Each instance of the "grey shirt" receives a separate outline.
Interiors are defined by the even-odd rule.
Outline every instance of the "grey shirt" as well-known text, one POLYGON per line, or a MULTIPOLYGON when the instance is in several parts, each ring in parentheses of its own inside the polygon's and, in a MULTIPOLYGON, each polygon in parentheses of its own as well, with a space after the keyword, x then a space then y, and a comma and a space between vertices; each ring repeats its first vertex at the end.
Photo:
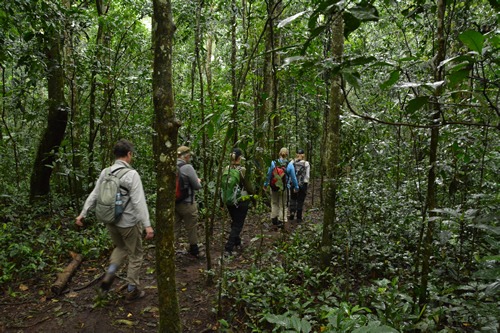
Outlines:
POLYGON ((186 162, 182 159, 177 158, 177 165, 179 166, 184 165, 180 169, 180 176, 183 177, 185 184, 189 184, 189 196, 181 202, 183 203, 190 203, 194 202, 194 191, 201 189, 202 187, 197 174, 192 165, 186 162))
MULTIPOLYGON (((120 180, 120 185, 128 189, 128 193, 122 190, 122 195, 124 195, 124 203, 126 206, 121 219, 115 226, 124 228, 134 226, 138 223, 142 223, 144 228, 151 226, 148 208, 147 207, 145 196, 141 179, 137 171, 133 169, 129 164, 121 160, 116 160, 114 164, 111 167, 111 172, 121 167, 126 167, 131 169, 120 180)), ((86 217, 89 210, 95 209, 100 184, 105 174, 106 168, 101 173, 95 187, 88 197, 81 212, 81 216, 86 217)))

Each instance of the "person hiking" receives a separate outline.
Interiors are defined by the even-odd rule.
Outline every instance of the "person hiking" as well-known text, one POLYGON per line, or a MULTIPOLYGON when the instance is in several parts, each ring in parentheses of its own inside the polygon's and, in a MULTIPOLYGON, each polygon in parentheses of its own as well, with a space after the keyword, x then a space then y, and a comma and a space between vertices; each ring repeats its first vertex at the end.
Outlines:
MULTIPOLYGON (((99 178, 93 190, 87 198, 80 214, 76 219, 76 225, 81 226, 90 209, 97 209, 102 184, 108 172, 113 173, 122 169, 128 169, 119 180, 121 192, 125 203, 121 217, 114 223, 107 223, 106 226, 112 241, 115 247, 110 257, 110 264, 100 286, 100 292, 108 292, 119 268, 128 256, 127 276, 126 280, 128 284, 125 300, 132 301, 144 296, 145 292, 141 290, 139 277, 143 259, 143 251, 142 236, 144 229, 146 233, 145 239, 151 239, 155 236, 150 222, 148 209, 141 179, 137 171, 131 168, 131 163, 134 152, 133 143, 122 139, 114 145, 113 152, 116 160, 112 166, 101 171, 99 178)), ((96 215, 99 221, 99 215, 96 210, 96 215)))
POLYGON ((288 148, 280 148, 279 157, 276 161, 272 161, 270 166, 268 169, 266 179, 264 183, 264 191, 267 191, 269 185, 271 188, 271 220, 273 229, 278 228, 283 228, 286 221, 286 197, 288 189, 293 185, 293 191, 298 191, 299 188, 294 169, 293 162, 288 162, 288 148))
POLYGON ((244 160, 241 149, 235 147, 230 156, 230 165, 226 167, 223 173, 222 186, 223 191, 222 196, 231 218, 231 227, 228 239, 225 245, 225 251, 230 255, 236 247, 240 247, 242 242, 240 237, 249 207, 250 201, 250 197, 254 192, 253 188, 246 174, 246 168, 240 164, 244 160))
POLYGON ((297 219, 297 223, 302 223, 303 214, 302 216, 304 203, 307 193, 308 184, 310 176, 310 166, 309 162, 305 160, 305 155, 304 150, 298 148, 295 158, 293 162, 295 173, 299 186, 299 192, 292 192, 290 196, 290 205, 289 207, 290 211, 289 220, 294 220, 296 214, 297 219))
POLYGON ((179 181, 186 191, 186 195, 180 198, 177 197, 175 208, 175 238, 179 239, 182 225, 184 226, 190 246, 188 252, 191 256, 198 258, 200 254, 198 243, 197 225, 198 217, 198 212, 197 203, 195 199, 195 191, 196 191, 202 188, 201 181, 192 165, 190 163, 192 155, 189 147, 185 146, 180 146, 177 150, 177 164, 179 181))

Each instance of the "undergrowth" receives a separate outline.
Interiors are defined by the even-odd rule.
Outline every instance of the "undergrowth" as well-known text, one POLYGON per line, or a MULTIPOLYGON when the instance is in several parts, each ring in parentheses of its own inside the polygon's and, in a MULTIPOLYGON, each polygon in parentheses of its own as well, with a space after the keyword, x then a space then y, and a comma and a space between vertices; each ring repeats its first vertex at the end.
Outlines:
MULTIPOLYGON (((50 214, 43 214, 36 210, 25 205, 22 209, 13 206, 1 207, 5 217, 0 221, 0 267, 0 289, 6 291, 10 282, 21 281, 55 273, 63 268, 71 260, 70 251, 82 254, 84 258, 89 259, 99 258, 105 250, 110 247, 110 240, 106 229, 91 220, 86 220, 86 227, 77 230, 74 223, 75 216, 73 211, 69 209, 50 214)), ((16 296, 12 292, 10 296, 16 296)))
MULTIPOLYGON (((373 271, 373 267, 379 267, 372 276, 346 270, 346 262, 333 262, 330 268, 322 271, 318 262, 318 241, 321 231, 319 225, 308 225, 291 234, 289 239, 277 241, 272 249, 264 254, 259 254, 260 262, 245 270, 226 271, 223 284, 224 318, 219 321, 225 332, 424 332, 450 332, 479 330, 485 332, 498 332, 499 302, 494 297, 498 293, 493 289, 499 286, 495 284, 481 283, 480 279, 438 284, 439 269, 435 271, 432 279, 431 302, 421 309, 416 302, 415 291, 416 280, 406 261, 412 256, 397 244, 386 244, 385 248, 379 243, 378 255, 372 254, 368 261, 356 253, 345 256, 339 255, 335 260, 352 261, 350 266, 365 272, 373 271), (395 249, 402 251, 392 260, 387 260, 395 249)), ((375 242, 384 242, 382 238, 375 242)))

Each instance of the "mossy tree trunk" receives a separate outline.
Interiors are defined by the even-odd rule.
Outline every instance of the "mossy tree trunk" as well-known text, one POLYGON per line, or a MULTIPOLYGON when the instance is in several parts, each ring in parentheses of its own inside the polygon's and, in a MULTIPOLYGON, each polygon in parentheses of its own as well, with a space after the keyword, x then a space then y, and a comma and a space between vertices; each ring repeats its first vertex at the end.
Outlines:
POLYGON ((156 226, 156 269, 158 289, 160 321, 159 326, 159 332, 182 332, 178 300, 176 292, 174 238, 175 200, 176 157, 177 139, 179 124, 175 117, 172 81, 172 49, 175 26, 172 18, 171 1, 159 0, 153 0, 153 43, 154 53, 153 76, 153 98, 155 113, 155 125, 156 135, 154 139, 154 149, 157 177, 156 226))
MULTIPOLYGON (((335 74, 330 79, 330 98, 329 103, 330 107, 326 117, 328 131, 326 132, 325 157, 325 174, 323 182, 324 216, 321 246, 321 262, 323 267, 328 267, 332 256, 332 247, 333 235, 336 218, 337 195, 340 173, 339 167, 340 159, 340 121, 341 107, 343 103, 342 86, 342 79, 340 74, 335 74)), ((336 15, 332 25, 332 60, 337 63, 341 63, 344 47, 344 23, 342 15, 336 15)))

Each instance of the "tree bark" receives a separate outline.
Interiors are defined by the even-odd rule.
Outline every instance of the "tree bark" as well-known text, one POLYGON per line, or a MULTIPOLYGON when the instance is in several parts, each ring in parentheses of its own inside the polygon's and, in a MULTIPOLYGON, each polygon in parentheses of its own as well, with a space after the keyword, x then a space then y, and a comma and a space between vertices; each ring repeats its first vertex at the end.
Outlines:
POLYGON ((48 71, 47 75, 48 95, 48 111, 47 126, 41 138, 39 143, 31 177, 30 186, 30 202, 41 201, 45 200, 50 191, 50 180, 57 153, 63 140, 68 120, 68 111, 64 96, 64 74, 61 62, 62 57, 61 34, 57 27, 50 32, 47 49, 45 51, 48 71))
MULTIPOLYGON (((340 122, 341 106, 343 103, 343 96, 341 87, 342 81, 340 74, 335 74, 331 79, 330 94, 330 98, 329 102, 330 108, 327 114, 327 135, 325 147, 325 175, 323 183, 324 213, 321 247, 321 263, 324 268, 328 267, 332 256, 332 239, 336 218, 337 192, 340 174, 339 166, 340 158, 340 122)), ((332 56, 334 62, 341 63, 344 47, 344 23, 342 15, 337 14, 333 22, 332 29, 332 56)))
MULTIPOLYGON (((419 303, 420 307, 427 303, 428 298, 427 293, 428 279, 430 271, 430 258, 432 254, 432 244, 433 240, 435 223, 433 217, 436 215, 433 210, 437 207, 436 196, 436 177, 437 157, 439 137, 439 127, 436 126, 431 129, 431 136, 429 160, 429 167, 427 187, 426 209, 428 213, 428 219, 423 221, 424 225, 427 223, 427 227, 423 244, 422 259, 422 265, 420 277, 419 303)), ((444 76, 444 66, 439 66, 441 62, 445 59, 445 35, 444 24, 446 5, 445 0, 437 0, 437 43, 436 54, 434 60, 434 69, 435 67, 434 78, 435 82, 442 81, 444 76)), ((439 122, 441 115, 441 110, 439 102, 439 98, 442 93, 442 88, 438 87, 435 92, 433 98, 433 111, 432 120, 435 125, 439 122)))
POLYGON ((72 252, 71 253, 72 260, 65 268, 62 273, 57 274, 57 278, 51 287, 51 291, 56 295, 59 295, 63 291, 69 280, 73 275, 83 260, 83 255, 72 252))
POLYGON ((179 123, 175 118, 173 90, 172 83, 172 49, 175 27, 173 20, 170 0, 153 0, 153 25, 152 29, 154 53, 153 76, 153 98, 155 113, 155 121, 154 125, 156 132, 154 140, 154 151, 156 164, 157 178, 156 225, 156 266, 160 315, 159 332, 182 332, 175 278, 174 224, 175 218, 175 187, 177 139, 179 123))

